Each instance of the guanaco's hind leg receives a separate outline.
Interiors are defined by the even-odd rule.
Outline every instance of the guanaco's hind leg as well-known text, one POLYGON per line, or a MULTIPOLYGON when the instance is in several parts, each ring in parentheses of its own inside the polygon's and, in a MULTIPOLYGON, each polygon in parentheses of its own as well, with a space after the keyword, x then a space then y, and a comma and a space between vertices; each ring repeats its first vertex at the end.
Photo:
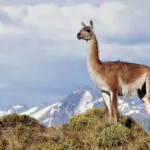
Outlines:
POLYGON ((143 86, 142 89, 143 90, 138 91, 138 94, 140 98, 141 98, 143 103, 144 103, 147 113, 150 115, 150 73, 149 73, 146 79, 146 81, 143 86))

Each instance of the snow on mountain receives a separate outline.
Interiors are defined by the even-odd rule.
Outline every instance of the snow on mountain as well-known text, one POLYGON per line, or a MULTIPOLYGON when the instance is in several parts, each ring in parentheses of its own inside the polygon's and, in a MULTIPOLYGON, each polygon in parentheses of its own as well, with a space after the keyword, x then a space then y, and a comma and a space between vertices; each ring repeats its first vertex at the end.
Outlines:
MULTIPOLYGON (((75 114, 82 113, 91 108, 96 107, 100 108, 104 107, 103 99, 98 92, 97 92, 90 88, 86 87, 73 91, 71 94, 61 101, 50 105, 46 104, 41 105, 37 107, 33 107, 29 109, 24 105, 19 105, 11 106, 4 111, 0 111, 0 116, 6 115, 12 113, 17 113, 26 114, 35 118, 42 124, 48 127, 51 126, 59 125, 63 123, 68 121, 70 117, 74 116, 75 114)), ((150 132, 150 119, 148 116, 143 104, 140 100, 123 100, 119 99, 118 102, 118 107, 119 111, 125 115, 131 116, 133 118, 138 121, 139 121, 144 124, 144 125, 150 132)))
POLYGON ((123 100, 119 99, 119 104, 118 108, 120 112, 127 116, 129 116, 138 121, 143 122, 144 120, 144 119, 148 118, 148 115, 145 109, 144 105, 141 100, 123 100))
POLYGON ((4 111, 7 113, 5 114, 17 113, 21 113, 29 109, 26 105, 12 105, 14 106, 8 106, 4 111))
POLYGON ((31 108, 26 111, 20 114, 25 114, 31 116, 32 115, 40 109, 38 107, 34 107, 32 108, 31 108))
POLYGON ((31 115, 33 117, 39 120, 40 122, 41 123, 46 126, 50 126, 59 125, 65 122, 67 122, 70 117, 78 113, 82 113, 86 111, 87 109, 91 109, 92 108, 96 105, 100 107, 104 107, 102 100, 99 100, 99 94, 93 90, 89 88, 83 88, 73 92, 67 97, 61 101, 51 105, 48 105, 37 111, 31 115))
POLYGON ((45 108, 42 109, 37 112, 36 112, 31 116, 35 118, 40 122, 46 126, 50 126, 54 125, 52 121, 54 116, 57 112, 58 111, 60 110, 58 110, 61 105, 61 103, 57 103, 50 105, 45 107, 45 108))

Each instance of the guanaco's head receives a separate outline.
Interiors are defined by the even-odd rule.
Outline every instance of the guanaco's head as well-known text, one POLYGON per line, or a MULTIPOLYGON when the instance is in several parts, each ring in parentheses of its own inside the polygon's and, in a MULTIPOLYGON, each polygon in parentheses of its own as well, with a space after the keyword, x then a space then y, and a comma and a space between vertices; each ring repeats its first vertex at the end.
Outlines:
POLYGON ((78 34, 77 33, 77 38, 80 39, 86 40, 87 41, 91 39, 92 38, 93 30, 93 23, 91 19, 90 24, 90 26, 86 26, 83 22, 81 23, 83 27, 82 28, 78 34))

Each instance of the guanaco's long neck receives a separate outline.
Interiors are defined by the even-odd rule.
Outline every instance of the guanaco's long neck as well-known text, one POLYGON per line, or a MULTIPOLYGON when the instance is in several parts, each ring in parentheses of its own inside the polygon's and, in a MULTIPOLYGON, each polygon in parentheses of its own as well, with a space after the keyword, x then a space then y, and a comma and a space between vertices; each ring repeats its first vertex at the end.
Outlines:
POLYGON ((92 70, 92 72, 97 70, 97 68, 103 63, 99 60, 98 49, 98 45, 96 37, 94 33, 93 32, 92 37, 88 42, 87 40, 87 65, 88 69, 91 73, 92 70))

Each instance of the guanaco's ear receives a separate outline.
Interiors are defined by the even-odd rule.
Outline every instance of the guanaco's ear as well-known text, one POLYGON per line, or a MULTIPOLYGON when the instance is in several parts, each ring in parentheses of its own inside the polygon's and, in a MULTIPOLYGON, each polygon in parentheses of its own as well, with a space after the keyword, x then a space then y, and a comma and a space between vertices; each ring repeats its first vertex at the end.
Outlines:
POLYGON ((83 27, 85 27, 87 26, 82 22, 81 23, 83 27))
POLYGON ((90 28, 93 29, 93 22, 94 21, 90 20, 90 28))

